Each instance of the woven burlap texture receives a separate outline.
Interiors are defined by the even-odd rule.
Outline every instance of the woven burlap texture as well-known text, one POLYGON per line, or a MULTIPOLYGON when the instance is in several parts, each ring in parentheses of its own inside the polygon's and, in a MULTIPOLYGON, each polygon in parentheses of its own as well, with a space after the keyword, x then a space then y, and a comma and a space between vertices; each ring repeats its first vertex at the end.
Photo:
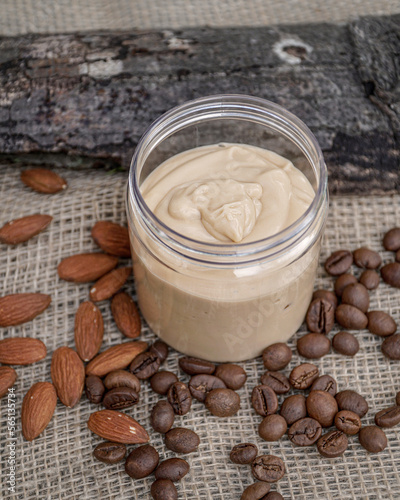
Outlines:
MULTIPOLYGON (((89 414, 99 408, 83 398, 75 408, 69 409, 58 403, 52 420, 43 434, 31 443, 21 437, 20 410, 24 394, 35 381, 50 381, 50 365, 52 352, 63 344, 74 348, 73 332, 75 312, 81 302, 88 299, 89 284, 79 285, 58 280, 56 266, 63 258, 78 253, 98 250, 90 235, 90 229, 100 218, 125 224, 124 196, 127 174, 90 171, 84 172, 62 171, 69 184, 67 191, 54 195, 42 195, 30 190, 19 181, 21 169, 14 166, 0 166, 0 226, 9 220, 37 212, 51 214, 55 218, 46 231, 24 244, 14 247, 1 245, 0 268, 2 286, 1 295, 20 292, 43 292, 52 295, 52 304, 42 315, 22 326, 0 329, 0 337, 31 336, 41 339, 47 346, 48 356, 32 366, 17 367, 16 400, 16 493, 7 490, 8 459, 7 398, 1 400, 2 497, 16 499, 148 499, 153 477, 133 481, 124 471, 124 463, 108 466, 95 460, 92 455, 93 448, 102 440, 87 430, 89 414)), ((253 482, 249 466, 234 465, 229 459, 230 449, 239 442, 252 442, 258 445, 260 453, 277 455, 285 461, 287 473, 274 487, 287 499, 305 500, 316 499, 399 499, 400 477, 400 429, 396 428, 386 430, 389 446, 381 454, 369 454, 359 445, 357 437, 353 437, 343 457, 332 459, 322 458, 315 447, 295 448, 285 435, 278 443, 265 443, 258 435, 257 429, 261 419, 250 406, 250 394, 264 370, 260 358, 242 364, 248 375, 248 383, 239 392, 242 404, 238 415, 223 419, 211 416, 200 402, 195 401, 188 415, 176 418, 175 423, 196 431, 202 439, 198 451, 185 456, 191 467, 189 474, 178 484, 179 499, 239 499, 244 488, 253 482)), ((385 197, 337 197, 332 199, 321 255, 321 262, 334 250, 341 248, 353 249, 365 245, 380 252, 385 263, 394 260, 392 253, 382 250, 381 235, 400 221, 400 196, 385 197)), ((365 331, 355 333, 362 347, 353 359, 332 352, 316 362, 322 374, 330 374, 336 378, 340 390, 350 388, 359 391, 368 401, 370 409, 363 421, 364 425, 373 423, 375 412, 394 404, 395 393, 400 390, 400 362, 388 361, 380 352, 381 339, 365 331)), ((150 431, 149 416, 151 408, 161 397, 151 391, 147 382, 142 384, 140 404, 125 411, 144 425, 151 435, 150 443, 158 450, 161 460, 175 455, 164 447, 162 435, 150 431)), ((387 310, 400 324, 400 291, 381 283, 378 290, 371 292, 371 309, 387 310)), ((108 300, 99 304, 104 317, 105 333, 102 349, 125 340, 113 321, 108 300)), ((172 352, 163 368, 173 371, 186 383, 189 377, 178 368, 179 353, 172 352)), ((332 289, 333 281, 320 266, 316 286, 332 289)), ((141 338, 151 341, 156 337, 144 325, 141 338)), ((295 353, 286 373, 304 360, 295 353)), ((306 331, 304 326, 290 343, 294 353, 297 337, 306 331)), ((134 295, 133 281, 124 288, 134 295)))

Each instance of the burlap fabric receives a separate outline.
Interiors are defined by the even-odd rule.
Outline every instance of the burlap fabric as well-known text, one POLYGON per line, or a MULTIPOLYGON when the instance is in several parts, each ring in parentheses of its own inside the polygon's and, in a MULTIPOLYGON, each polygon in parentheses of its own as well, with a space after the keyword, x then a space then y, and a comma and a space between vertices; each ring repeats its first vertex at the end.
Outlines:
MULTIPOLYGON (((63 344, 74 348, 73 332, 75 312, 81 302, 88 299, 89 286, 63 282, 58 279, 56 268, 61 259, 72 254, 97 250, 90 236, 90 228, 100 218, 125 224, 124 189, 127 175, 92 171, 83 172, 62 171, 69 184, 67 191, 53 196, 42 195, 29 190, 19 180, 21 169, 14 166, 0 166, 0 226, 11 219, 38 212, 51 214, 55 218, 47 230, 27 243, 14 247, 0 246, 1 295, 18 292, 43 292, 52 295, 52 302, 47 311, 31 322, 14 328, 0 329, 0 337, 31 336, 41 339, 47 345, 48 353, 46 359, 31 366, 16 367, 19 376, 16 386, 16 493, 7 490, 9 447, 10 441, 7 426, 7 397, 1 400, 1 497, 16 499, 148 499, 153 477, 135 481, 125 474, 123 462, 109 467, 92 458, 92 450, 101 440, 87 429, 89 414, 99 408, 88 402, 85 396, 73 410, 58 403, 53 419, 42 435, 30 444, 21 437, 20 410, 23 397, 34 381, 50 381, 51 353, 63 344)), ((233 418, 221 419, 211 416, 199 402, 195 401, 189 414, 176 418, 176 424, 195 430, 200 435, 201 442, 198 452, 185 456, 191 467, 190 473, 178 484, 179 499, 239 499, 243 489, 253 481, 249 467, 235 465, 229 461, 229 450, 239 442, 252 442, 257 444, 261 453, 277 455, 284 460, 287 470, 285 477, 274 487, 287 499, 305 500, 316 499, 387 499, 398 500, 400 496, 400 428, 387 429, 389 445, 385 451, 377 455, 369 454, 359 445, 357 437, 351 438, 349 447, 343 457, 330 460, 320 457, 315 447, 302 448, 294 447, 285 435, 278 443, 267 444, 258 437, 257 429, 261 419, 250 406, 250 394, 263 372, 261 358, 243 364, 248 376, 248 383, 239 392, 243 406, 233 418)), ((366 197, 337 197, 332 199, 322 250, 321 263, 332 250, 340 248, 354 249, 364 244, 380 252, 385 262, 393 260, 393 255, 382 250, 381 239, 384 231, 400 222, 400 196, 366 197)), ((380 352, 381 339, 365 331, 355 333, 362 347, 354 359, 331 353, 316 362, 322 374, 330 374, 337 379, 340 390, 350 388, 359 391, 368 401, 371 410, 363 420, 364 425, 372 423, 376 412, 394 403, 395 393, 400 390, 400 363, 387 360, 380 352)), ((400 291, 381 283, 378 290, 371 293, 371 308, 388 311, 400 325, 400 291)), ((161 397, 151 391, 147 383, 143 383, 140 404, 125 411, 144 425, 150 432, 149 414, 152 407, 161 397)), ((100 303, 105 325, 105 335, 102 349, 125 340, 113 322, 109 301, 100 303)), ((164 447, 162 435, 151 432, 151 443, 159 451, 161 460, 175 455, 164 447)), ((188 382, 188 376, 178 370, 178 353, 172 352, 164 368, 176 372, 181 380, 188 382)), ((316 286, 332 288, 333 281, 320 267, 316 286)), ((155 337, 144 325, 141 338, 152 341, 155 337)), ((303 360, 296 354, 285 373, 303 360)), ((304 326, 290 343, 294 351, 296 337, 306 331, 304 326)), ((134 295, 134 288, 131 280, 125 288, 134 295)))

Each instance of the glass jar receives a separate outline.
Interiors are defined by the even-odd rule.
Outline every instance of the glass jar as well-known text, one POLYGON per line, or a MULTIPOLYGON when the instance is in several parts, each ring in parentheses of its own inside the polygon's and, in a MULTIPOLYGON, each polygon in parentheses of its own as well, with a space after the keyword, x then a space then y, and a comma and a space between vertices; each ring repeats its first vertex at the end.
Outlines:
POLYGON ((131 165, 127 194, 127 212, 137 296, 142 313, 151 329, 170 346, 186 354, 217 362, 239 361, 258 356, 266 346, 276 342, 285 342, 293 335, 302 323, 313 292, 321 241, 326 219, 328 203, 326 166, 316 139, 303 122, 282 107, 263 99, 244 95, 215 95, 190 101, 169 111, 154 122, 144 134, 135 151, 131 165), (288 159, 304 174, 314 188, 315 196, 310 206, 300 218, 281 232, 261 240, 248 243, 210 244, 188 238, 169 228, 158 219, 146 204, 141 194, 140 186, 149 174, 169 157, 193 148, 222 142, 247 144, 271 150, 288 159))

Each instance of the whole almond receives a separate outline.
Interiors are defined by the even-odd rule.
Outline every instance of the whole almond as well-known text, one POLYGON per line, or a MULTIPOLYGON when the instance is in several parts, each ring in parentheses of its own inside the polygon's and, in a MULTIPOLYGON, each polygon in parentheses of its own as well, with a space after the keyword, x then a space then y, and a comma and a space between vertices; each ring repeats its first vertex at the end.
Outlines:
POLYGON ((38 382, 31 387, 26 394, 23 400, 21 414, 22 432, 26 440, 31 441, 34 439, 46 428, 52 417, 56 406, 57 400, 56 391, 52 383, 46 382, 38 382))
POLYGON ((135 338, 139 336, 141 332, 141 321, 139 312, 132 298, 126 292, 121 292, 114 296, 111 302, 111 309, 113 317, 119 330, 128 338, 135 338))
POLYGON ((75 330, 74 328, 76 350, 83 361, 89 361, 97 354, 100 349, 103 339, 104 328, 103 319, 101 312, 96 305, 89 301, 87 301, 80 304, 75 316, 75 330))
POLYGON ((88 422, 88 426, 90 430, 101 437, 110 441, 127 444, 139 444, 149 442, 149 436, 146 430, 134 419, 126 414, 112 410, 100 410, 90 415, 88 422))
POLYGON ((120 257, 125 257, 130 258, 131 256, 129 236, 128 229, 115 223, 107 221, 98 221, 92 228, 91 234, 95 242, 104 252, 120 257))
POLYGON ((21 293, 19 294, 12 294, 0 297, 0 327, 8 327, 22 324, 30 321, 40 314, 48 307, 51 302, 51 298, 49 295, 38 293, 21 293))
POLYGON ((8 389, 12 387, 16 381, 17 377, 17 373, 16 372, 12 367, 6 366, 1 366, 0 369, 0 398, 2 398, 8 391, 8 389))
POLYGON ((67 188, 67 183, 64 179, 54 172, 50 170, 42 168, 35 168, 26 170, 21 173, 21 179, 24 184, 36 191, 41 193, 48 194, 54 194, 67 188))
POLYGON ((49 215, 35 214, 32 215, 13 220, 5 224, 0 230, 0 242, 11 245, 15 245, 24 242, 28 240, 42 231, 49 225, 53 218, 49 215))
POLYGON ((115 257, 101 253, 87 253, 83 254, 79 254, 68 257, 61 261, 58 267, 58 274, 61 279, 78 283, 90 282, 96 280, 116 267, 118 259, 115 257))
POLYGON ((59 348, 53 353, 51 365, 51 377, 58 396, 61 402, 66 406, 71 408, 75 406, 80 399, 83 391, 85 379, 85 369, 82 361, 76 352, 70 348, 65 346, 59 348))
POLYGON ((104 300, 108 299, 118 292, 119 289, 124 285, 132 271, 132 267, 125 267, 121 268, 115 269, 105 275, 97 281, 90 291, 90 298, 95 302, 104 300))
POLYGON ((7 338, 0 341, 0 363, 15 365, 28 365, 36 362, 42 359, 46 356, 47 352, 45 344, 39 339, 28 337, 15 337, 13 338, 7 338))
POLYGON ((92 359, 86 367, 86 375, 95 375, 102 377, 115 370, 126 368, 138 354, 145 351, 148 347, 147 343, 142 341, 129 342, 123 343, 110 347, 92 359))

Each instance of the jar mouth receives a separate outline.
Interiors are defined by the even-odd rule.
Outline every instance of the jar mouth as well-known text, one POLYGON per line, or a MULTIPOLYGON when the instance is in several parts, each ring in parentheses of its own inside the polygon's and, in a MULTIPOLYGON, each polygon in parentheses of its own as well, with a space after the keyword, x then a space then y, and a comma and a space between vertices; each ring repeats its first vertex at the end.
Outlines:
POLYGON ((128 218, 130 209, 135 209, 141 214, 146 226, 160 243, 184 255, 191 254, 197 261, 219 256, 232 257, 243 257, 278 248, 282 251, 282 247, 298 239, 313 223, 317 215, 324 210, 327 193, 327 171, 321 150, 313 133, 299 118, 279 105, 262 98, 241 94, 224 94, 198 98, 175 107, 162 115, 151 124, 141 138, 136 148, 131 162, 127 193, 128 218), (190 238, 172 229, 160 220, 147 205, 140 191, 138 169, 146 160, 153 149, 165 139, 188 126, 204 121, 230 119, 242 120, 255 118, 258 124, 268 126, 284 135, 288 132, 293 134, 292 139, 302 152, 316 173, 318 183, 313 200, 305 212, 293 223, 281 231, 262 239, 241 243, 211 243, 190 238))

